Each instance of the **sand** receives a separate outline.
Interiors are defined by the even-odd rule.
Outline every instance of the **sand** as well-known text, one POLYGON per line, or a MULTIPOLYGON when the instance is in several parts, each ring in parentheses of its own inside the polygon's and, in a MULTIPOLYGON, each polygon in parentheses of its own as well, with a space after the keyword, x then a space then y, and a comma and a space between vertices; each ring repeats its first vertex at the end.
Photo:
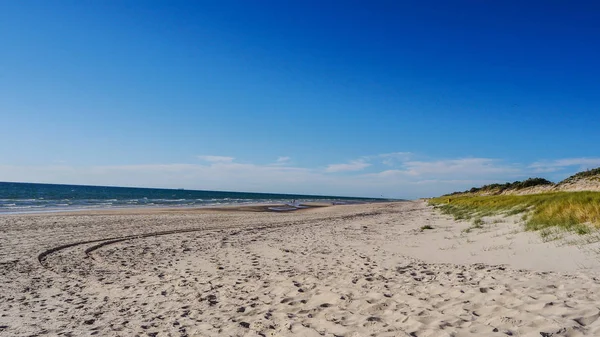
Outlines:
POLYGON ((600 336, 600 264, 597 254, 597 241, 567 235, 546 243, 539 234, 524 232, 518 218, 490 217, 482 228, 464 232, 470 224, 456 222, 419 201, 360 205, 322 207, 287 213, 252 210, 138 210, 57 214, 0 216, 0 336, 442 336, 600 336), (426 224, 434 229, 420 230, 426 224))

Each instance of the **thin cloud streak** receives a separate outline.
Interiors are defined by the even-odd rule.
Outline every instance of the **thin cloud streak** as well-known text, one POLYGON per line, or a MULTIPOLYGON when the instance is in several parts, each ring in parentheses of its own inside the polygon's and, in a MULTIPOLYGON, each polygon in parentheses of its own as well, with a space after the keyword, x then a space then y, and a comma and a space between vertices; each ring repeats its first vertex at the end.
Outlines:
POLYGON ((279 166, 289 165, 291 158, 292 157, 284 156, 279 156, 276 161, 270 165, 279 166))
POLYGON ((383 164, 388 166, 392 166, 397 163, 409 160, 412 156, 412 153, 408 152, 393 152, 395 153, 390 153, 380 154, 376 157, 381 159, 383 164))
POLYGON ((210 162, 233 162, 235 158, 234 157, 224 156, 217 156, 209 155, 206 155, 202 156, 198 156, 199 159, 210 162))
POLYGON ((488 158, 463 158, 461 159, 456 159, 432 161, 410 161, 403 163, 407 174, 418 176, 423 175, 440 175, 444 176, 453 175, 485 175, 494 174, 498 175, 503 174, 514 174, 522 172, 518 167, 503 165, 499 160, 488 158))
POLYGON ((544 173, 555 172, 563 170, 567 168, 573 167, 577 167, 581 170, 594 168, 600 166, 600 158, 566 158, 550 161, 541 161, 535 162, 528 166, 532 170, 537 173, 544 173))
POLYGON ((372 165, 362 160, 356 160, 349 163, 341 164, 332 164, 328 165, 325 171, 330 173, 341 172, 356 171, 360 171, 372 165))

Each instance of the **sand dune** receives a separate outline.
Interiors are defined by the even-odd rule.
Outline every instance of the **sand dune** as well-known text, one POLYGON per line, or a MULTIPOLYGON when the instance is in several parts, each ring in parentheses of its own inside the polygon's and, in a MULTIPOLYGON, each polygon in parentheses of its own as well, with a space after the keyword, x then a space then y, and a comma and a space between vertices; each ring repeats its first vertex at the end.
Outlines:
POLYGON ((473 336, 600 336, 600 285, 595 244, 580 246, 543 242, 536 233, 523 233, 513 217, 491 220, 481 230, 463 233, 468 224, 451 221, 420 202, 323 207, 290 213, 191 211, 150 211, 60 215, 0 216, 0 284, 0 336, 58 335, 63 336, 473 336), (433 230, 419 230, 424 225, 431 225, 433 230))

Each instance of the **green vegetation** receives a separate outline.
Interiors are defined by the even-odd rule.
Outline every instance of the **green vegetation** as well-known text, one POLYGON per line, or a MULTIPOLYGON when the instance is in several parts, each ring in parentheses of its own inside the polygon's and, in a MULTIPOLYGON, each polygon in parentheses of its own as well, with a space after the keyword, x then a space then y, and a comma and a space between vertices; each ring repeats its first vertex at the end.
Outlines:
POLYGON ((474 229, 482 229, 485 222, 479 217, 478 217, 474 219, 472 225, 468 228, 464 230, 465 233, 469 233, 470 232, 474 229))
POLYGON ((425 230, 430 230, 435 228, 430 225, 425 225, 421 227, 420 230, 422 233, 425 230))
POLYGON ((503 214, 510 215, 525 213, 524 218, 526 230, 539 230, 551 227, 556 227, 582 234, 590 233, 590 226, 600 227, 600 192, 554 192, 548 193, 525 195, 493 195, 489 196, 473 195, 457 195, 447 196, 431 199, 430 203, 444 212, 452 215, 457 219, 475 219, 473 225, 480 224, 481 216, 487 216, 495 214, 503 214))
POLYGON ((504 192, 518 191, 527 188, 538 186, 556 187, 562 184, 575 182, 581 179, 587 179, 595 181, 600 181, 600 167, 591 169, 577 173, 556 184, 544 178, 529 178, 523 181, 517 181, 500 184, 498 183, 486 185, 479 187, 474 187, 468 190, 460 192, 455 192, 445 195, 450 196, 469 194, 475 194, 496 195, 501 194, 504 192))
POLYGON ((537 186, 555 187, 561 184, 576 182, 581 179, 600 181, 600 167, 574 174, 557 185, 543 178, 532 178, 522 181, 517 181, 510 183, 485 185, 481 187, 475 187, 463 192, 457 192, 437 198, 431 199, 430 203, 444 212, 452 215, 458 220, 467 220, 474 219, 472 224, 467 231, 477 228, 482 228, 483 222, 480 218, 497 214, 512 215, 523 214, 520 220, 524 221, 527 230, 540 230, 545 238, 556 238, 555 231, 567 230, 582 234, 588 234, 593 227, 600 228, 600 192, 550 192, 550 188, 546 193, 522 195, 511 194, 511 192, 537 186))
POLYGON ((563 238, 562 232, 558 230, 555 229, 557 228, 545 228, 539 231, 539 233, 543 242, 548 242, 558 240, 562 238, 563 238))
POLYGON ((592 177, 597 178, 593 180, 598 180, 598 177, 593 177, 599 175, 600 175, 600 167, 597 167, 599 168, 591 169, 577 173, 567 178, 561 182, 561 184, 566 183, 574 182, 575 181, 584 178, 592 177))
POLYGON ((510 183, 485 185, 480 187, 474 187, 469 190, 462 192, 455 192, 448 195, 455 195, 469 193, 484 193, 499 194, 505 191, 510 190, 518 190, 530 187, 537 186, 554 186, 554 183, 550 181, 543 178, 530 178, 523 181, 517 181, 510 183))

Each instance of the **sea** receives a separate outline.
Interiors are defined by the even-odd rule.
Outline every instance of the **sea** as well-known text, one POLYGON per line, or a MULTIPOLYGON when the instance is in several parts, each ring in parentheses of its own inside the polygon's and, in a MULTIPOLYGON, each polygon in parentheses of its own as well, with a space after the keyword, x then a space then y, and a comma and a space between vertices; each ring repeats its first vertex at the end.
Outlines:
POLYGON ((50 184, 30 183, 0 182, 0 214, 53 212, 64 211, 105 209, 150 207, 209 207, 229 205, 268 204, 283 204, 293 208, 300 207, 303 202, 330 202, 334 204, 347 204, 383 201, 383 199, 330 196, 237 192, 212 191, 200 190, 117 187, 50 184))

